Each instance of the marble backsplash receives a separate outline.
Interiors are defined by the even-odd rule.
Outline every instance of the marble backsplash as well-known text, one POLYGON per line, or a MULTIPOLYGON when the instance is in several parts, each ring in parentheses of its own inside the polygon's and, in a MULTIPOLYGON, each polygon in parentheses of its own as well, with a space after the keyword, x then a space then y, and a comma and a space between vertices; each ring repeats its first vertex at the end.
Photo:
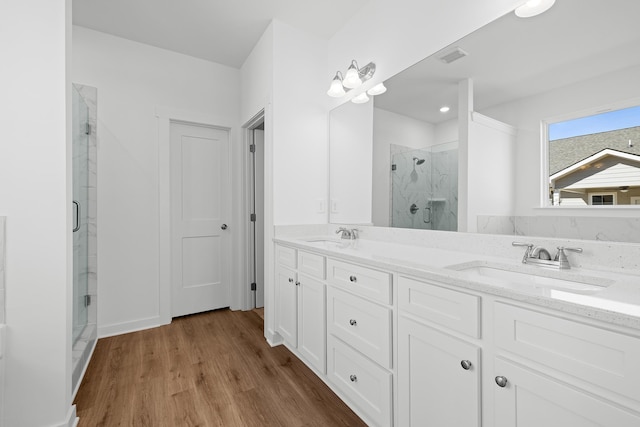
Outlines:
POLYGON ((523 236, 552 237, 613 242, 640 243, 640 218, 598 217, 539 216, 478 216, 478 233, 523 236))

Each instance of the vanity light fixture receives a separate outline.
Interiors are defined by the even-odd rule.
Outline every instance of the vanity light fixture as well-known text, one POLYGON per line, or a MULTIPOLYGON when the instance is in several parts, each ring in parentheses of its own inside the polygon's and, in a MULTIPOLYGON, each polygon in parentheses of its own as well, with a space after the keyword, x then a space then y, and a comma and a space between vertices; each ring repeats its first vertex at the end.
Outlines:
POLYGON ((346 93, 345 89, 353 89, 359 87, 364 82, 370 79, 374 74, 377 66, 371 62, 360 69, 356 61, 353 59, 345 75, 343 77, 339 70, 335 76, 327 93, 329 96, 336 97, 341 97, 346 93))
POLYGON ((531 17, 536 16, 546 11, 551 8, 554 4, 556 0, 529 0, 524 3, 516 8, 515 11, 516 16, 523 18, 527 18, 531 17))
POLYGON ((446 113, 450 111, 450 107, 445 105, 446 106, 443 106, 438 110, 442 113, 446 113))
POLYGON ((328 95, 332 97, 340 97, 346 94, 343 85, 343 77, 341 72, 337 71, 336 75, 332 81, 329 89, 327 92, 328 95))
POLYGON ((383 83, 380 83, 367 90, 367 94, 373 96, 382 94, 386 92, 387 90, 383 83))
POLYGON ((368 97, 366 92, 363 92, 352 99, 351 101, 356 104, 363 104, 369 101, 370 98, 368 97))

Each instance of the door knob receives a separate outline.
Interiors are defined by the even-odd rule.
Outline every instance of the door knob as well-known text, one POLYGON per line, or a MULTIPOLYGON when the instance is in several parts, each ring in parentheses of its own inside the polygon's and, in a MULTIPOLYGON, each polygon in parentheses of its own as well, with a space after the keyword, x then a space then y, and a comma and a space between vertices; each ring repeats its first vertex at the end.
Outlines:
POLYGON ((227 224, 222 224, 221 227, 222 230, 226 230, 228 228, 227 224))

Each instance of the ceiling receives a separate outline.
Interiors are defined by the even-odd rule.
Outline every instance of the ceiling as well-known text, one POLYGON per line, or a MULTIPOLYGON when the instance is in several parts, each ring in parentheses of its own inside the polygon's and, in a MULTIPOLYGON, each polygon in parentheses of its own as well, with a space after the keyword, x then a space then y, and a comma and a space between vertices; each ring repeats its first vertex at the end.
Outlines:
POLYGON ((369 0, 150 0, 73 0, 73 24, 154 46, 215 62, 239 69, 273 18, 328 41, 369 0))
POLYGON ((531 96, 640 63, 638 52, 640 41, 637 20, 640 15, 640 1, 618 0, 564 0, 556 2, 553 8, 539 16, 528 19, 517 18, 514 13, 509 13, 385 82, 387 92, 374 98, 376 107, 435 124, 457 117, 458 93, 457 85, 460 80, 472 78, 474 82, 474 107, 476 111, 531 96), (444 63, 438 59, 457 45, 467 52, 467 56, 449 64, 444 63), (438 111, 441 105, 451 106, 450 112, 444 115, 438 111))

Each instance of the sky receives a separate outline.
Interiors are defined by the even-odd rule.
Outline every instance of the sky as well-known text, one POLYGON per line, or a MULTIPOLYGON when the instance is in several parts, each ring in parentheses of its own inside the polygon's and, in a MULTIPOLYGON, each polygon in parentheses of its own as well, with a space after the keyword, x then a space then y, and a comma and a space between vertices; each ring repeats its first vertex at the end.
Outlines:
POLYGON ((577 136, 586 135, 631 127, 640 126, 640 106, 632 107, 608 112, 566 121, 552 124, 549 125, 549 141, 577 136))

